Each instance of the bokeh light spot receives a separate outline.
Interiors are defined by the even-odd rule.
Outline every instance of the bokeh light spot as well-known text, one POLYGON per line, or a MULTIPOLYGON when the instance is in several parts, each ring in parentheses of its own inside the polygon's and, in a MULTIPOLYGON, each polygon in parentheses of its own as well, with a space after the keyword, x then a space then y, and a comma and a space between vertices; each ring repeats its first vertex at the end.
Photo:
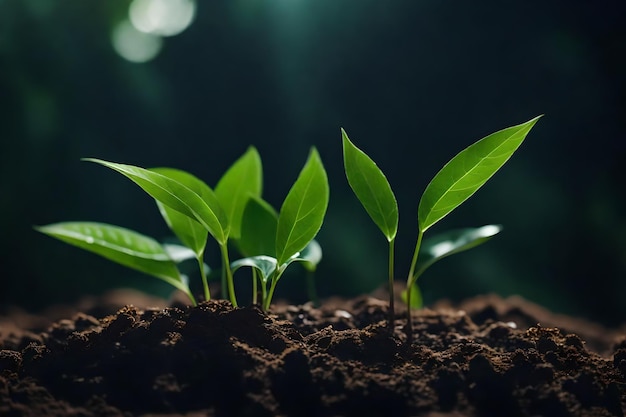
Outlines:
POLYGON ((162 36, 173 36, 179 34, 190 25, 195 15, 196 9, 195 0, 133 0, 129 9, 129 14, 130 20, 136 29, 144 33, 162 36))
POLYGON ((140 63, 148 62, 158 55, 162 47, 163 40, 160 36, 144 33, 139 31, 127 20, 117 25, 113 30, 112 35, 112 43, 115 50, 122 57, 131 62, 140 63))

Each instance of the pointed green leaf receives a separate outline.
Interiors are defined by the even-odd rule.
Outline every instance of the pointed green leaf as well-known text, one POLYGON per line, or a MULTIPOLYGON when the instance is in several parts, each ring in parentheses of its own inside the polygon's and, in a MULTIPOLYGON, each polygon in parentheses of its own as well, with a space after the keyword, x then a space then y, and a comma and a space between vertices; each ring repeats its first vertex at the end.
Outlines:
POLYGON ((162 246, 168 255, 171 260, 177 264, 188 260, 197 258, 197 254, 193 250, 186 246, 168 243, 163 243, 162 246))
POLYGON ((92 158, 85 158, 84 160, 97 163, 119 172, 137 184, 146 192, 158 201, 196 220, 203 225, 219 244, 226 244, 228 237, 228 220, 213 192, 201 197, 198 193, 177 181, 164 175, 136 166, 114 163, 92 158))
POLYGON ((395 238, 398 226, 398 208, 396 199, 390 186, 385 176, 372 159, 371 159, 350 141, 345 131, 341 128, 345 172, 350 186, 361 203, 373 220, 390 242, 395 238))
POLYGON ((189 294, 189 289, 181 278, 178 270, 166 251, 158 242, 151 238, 128 229, 106 224, 93 222, 64 222, 34 228, 36 230, 70 244, 94 253, 125 266, 162 279, 189 294))
MULTIPOLYGON (((196 258, 202 257, 207 241, 207 229, 194 219, 164 204, 157 200, 156 202, 160 212, 169 227, 183 244, 195 252, 196 258)), ((170 168, 153 168, 149 170, 160 174, 177 181, 196 193, 205 200, 210 195, 211 191, 209 187, 201 180, 189 173, 181 170, 170 168)))
MULTIPOLYGON (((421 292, 419 286, 415 283, 408 289, 411 291, 411 295, 410 308, 413 309, 420 309, 423 305, 423 300, 421 292)), ((405 304, 407 304, 408 298, 408 292, 406 289, 401 292, 401 297, 405 304)))
POLYGON ((248 199, 252 196, 260 197, 262 190, 262 166, 261 159, 257 151, 254 147, 249 147, 246 153, 237 160, 227 171, 219 181, 215 188, 215 193, 229 220, 230 228, 230 237, 233 239, 239 239, 241 232, 241 228, 242 216, 248 199))
POLYGON ((297 256, 294 260, 302 262, 305 269, 313 273, 322 259, 322 249, 318 242, 314 238, 297 256))
POLYGON ((239 268, 247 266, 254 268, 259 271, 263 283, 265 284, 274 273, 277 263, 276 258, 268 256, 262 255, 240 259, 231 263, 231 268, 234 274, 239 268))
POLYGON ((472 195, 490 178, 497 172, 521 144, 540 116, 525 123, 496 132, 480 140, 462 151, 446 164, 430 182, 420 200, 418 211, 418 221, 420 230, 425 231, 455 209, 472 195))
POLYGON ((327 208, 329 197, 329 187, 326 172, 317 151, 314 147, 310 153, 306 163, 284 201, 279 214, 276 237, 276 252, 279 266, 284 263, 295 254, 303 249, 315 236, 321 227, 327 208))
POLYGON ((467 228, 449 231, 424 240, 420 249, 419 258, 417 265, 415 277, 419 277, 426 269, 436 262, 448 256, 468 250, 484 243, 488 241, 502 230, 501 225, 487 225, 476 228, 467 228))
POLYGON ((241 254, 247 257, 262 255, 275 256, 275 247, 278 216, 275 210, 266 202, 258 197, 253 197, 248 200, 243 213, 241 225, 241 235, 237 242, 237 246, 241 254))

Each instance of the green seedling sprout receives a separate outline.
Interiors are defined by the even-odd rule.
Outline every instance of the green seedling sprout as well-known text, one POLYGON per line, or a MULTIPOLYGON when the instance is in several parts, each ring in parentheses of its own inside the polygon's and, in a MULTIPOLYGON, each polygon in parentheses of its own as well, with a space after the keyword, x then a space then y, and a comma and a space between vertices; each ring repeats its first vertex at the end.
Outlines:
MULTIPOLYGON (((310 153, 306 163, 284 201, 279 214, 267 203, 258 197, 249 199, 243 214, 241 226, 241 237, 238 243, 239 250, 248 257, 233 262, 231 266, 234 272, 242 267, 253 267, 253 281, 256 285, 257 278, 261 283, 261 305, 264 310, 268 310, 277 284, 287 267, 294 262, 302 262, 307 270, 314 271, 321 258, 321 249, 314 238, 321 227, 329 201, 329 187, 326 173, 317 151, 313 148, 310 153)), ((256 286, 252 288, 256 297, 256 286)))
POLYGON ((198 178, 184 171, 170 168, 156 168, 148 170, 139 167, 109 162, 96 159, 85 159, 111 168, 129 178, 155 199, 162 215, 169 227, 181 241, 194 252, 200 268, 205 298, 211 298, 203 261, 208 232, 219 245, 222 258, 222 286, 224 298, 228 297, 234 306, 238 305, 235 293, 228 249, 229 239, 236 239, 240 233, 241 217, 248 198, 252 196, 260 196, 262 187, 262 168, 260 156, 254 147, 250 147, 247 152, 230 167, 217 184, 215 191, 198 178))
POLYGON ((374 161, 352 143, 345 131, 341 128, 345 172, 350 186, 374 222, 386 237, 389 245, 388 275, 389 285, 389 327, 392 328, 395 316, 394 299, 394 245, 398 227, 399 217, 397 201, 389 183, 383 173, 377 166, 374 161))
MULTIPOLYGON (((455 156, 438 172, 425 189, 418 206, 418 229, 417 240, 408 275, 406 288, 404 294, 407 305, 407 342, 412 343, 412 324, 411 307, 415 305, 412 299, 419 294, 416 284, 417 279, 434 262, 455 253, 469 249, 487 241, 501 230, 499 226, 491 225, 476 229, 466 229, 440 238, 428 245, 427 250, 422 251, 422 241, 425 232, 469 198, 497 172, 519 147, 541 115, 524 123, 498 131, 474 143, 455 156), (426 260, 419 263, 421 253, 426 260)), ((395 197, 383 173, 370 158, 350 141, 345 131, 342 128, 342 139, 345 171, 349 183, 355 194, 370 216, 387 238, 389 245, 390 326, 393 327, 393 299, 394 241, 397 230, 398 212, 395 197)))
MULTIPOLYGON (((255 148, 250 147, 247 152, 232 165, 219 181, 214 191, 201 180, 186 171, 170 168, 157 168, 149 169, 90 158, 86 159, 114 170, 129 178, 155 199, 160 212, 166 223, 183 245, 161 245, 153 239, 128 229, 101 223, 85 222, 65 222, 35 228, 40 232, 95 253, 121 264, 162 279, 186 293, 195 306, 196 301, 189 288, 186 277, 181 274, 176 265, 184 260, 195 258, 198 262, 206 300, 211 298, 207 280, 207 267, 203 260, 208 235, 212 236, 222 250, 222 283, 232 304, 237 307, 231 264, 229 258, 228 243, 232 242, 240 248, 242 253, 271 253, 279 267, 265 275, 271 276, 269 291, 264 285, 263 307, 268 309, 277 282, 287 265, 295 261, 302 261, 307 269, 314 269, 321 258, 321 249, 313 238, 320 228, 327 208, 329 191, 326 173, 316 150, 312 149, 306 164, 284 202, 279 216, 261 199, 262 183, 262 169, 261 160, 255 148), (264 247, 271 238, 273 252, 268 252, 264 247)), ((257 268, 264 262, 254 259, 257 268)))
POLYGON ((247 152, 232 165, 218 183, 218 192, 214 192, 208 185, 190 173, 172 168, 158 168, 148 169, 89 158, 85 160, 106 166, 126 176, 154 198, 163 217, 167 224, 184 246, 176 246, 177 251, 172 253, 173 246, 162 245, 161 250, 157 248, 158 242, 129 230, 103 224, 72 222, 41 227, 37 230, 106 257, 111 260, 163 279, 186 293, 195 306, 195 300, 185 283, 181 289, 180 273, 174 273, 171 263, 181 253, 185 253, 186 259, 195 258, 198 263, 203 284, 205 300, 211 299, 207 279, 207 267, 203 260, 208 233, 216 240, 220 247, 223 260, 223 286, 228 288, 228 295, 233 305, 237 305, 229 259, 227 244, 233 229, 237 233, 247 198, 260 194, 262 178, 260 158, 255 148, 250 147, 247 152), (147 238, 160 255, 169 251, 171 260, 161 255, 156 263, 146 266, 142 260, 139 267, 132 257, 140 259, 146 257, 138 243, 145 245, 147 238), (163 262, 167 263, 169 273, 164 277, 161 271, 163 262), (230 187, 232 183, 239 180, 242 185, 230 187), (227 194, 223 189, 231 189, 227 194))

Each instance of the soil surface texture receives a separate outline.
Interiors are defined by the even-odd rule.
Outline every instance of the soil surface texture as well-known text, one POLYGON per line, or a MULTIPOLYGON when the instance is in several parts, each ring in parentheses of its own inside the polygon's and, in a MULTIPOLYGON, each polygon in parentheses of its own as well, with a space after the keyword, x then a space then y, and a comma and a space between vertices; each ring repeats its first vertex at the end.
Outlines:
POLYGON ((129 300, 121 296, 84 304, 78 312, 50 312, 44 317, 30 316, 16 310, 4 311, 0 321, 0 416, 300 416, 419 416, 442 417, 471 416, 624 416, 626 404, 626 338, 623 331, 610 331, 594 324, 554 314, 520 298, 478 297, 457 305, 444 302, 413 313, 413 341, 408 345, 403 327, 407 320, 398 312, 394 330, 387 327, 387 302, 380 298, 365 296, 348 300, 332 298, 317 308, 312 305, 275 305, 268 315, 256 307, 233 308, 228 301, 209 301, 192 308, 178 302, 166 307, 162 301, 141 299, 136 304, 144 307, 119 306, 129 300))

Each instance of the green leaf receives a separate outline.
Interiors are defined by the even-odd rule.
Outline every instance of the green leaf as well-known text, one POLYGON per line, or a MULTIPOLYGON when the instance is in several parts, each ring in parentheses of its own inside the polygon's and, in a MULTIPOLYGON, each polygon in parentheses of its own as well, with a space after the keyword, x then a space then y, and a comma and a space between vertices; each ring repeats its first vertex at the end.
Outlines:
MULTIPOLYGON (((263 255, 258 255, 237 260, 231 263, 233 273, 240 268, 246 266, 254 268, 260 272, 263 283, 266 283, 276 271, 278 263, 275 257, 263 255)), ((285 263, 281 264, 278 273, 275 278, 279 279, 288 266, 294 262, 302 262, 307 269, 313 271, 321 260, 322 254, 321 247, 317 241, 312 240, 302 252, 298 252, 288 259, 285 263)))
MULTIPOLYGON (((411 299, 409 308, 414 309, 420 309, 423 305, 423 300, 421 292, 418 285, 414 282, 409 289, 411 292, 411 299)), ((401 292, 401 297, 405 304, 407 304, 408 296, 408 292, 406 289, 401 292)))
MULTIPOLYGON (((196 259, 202 257, 206 246, 207 238, 207 229, 194 219, 164 204, 157 200, 156 202, 160 212, 169 227, 183 244, 195 252, 196 259)), ((177 181, 190 189, 204 199, 207 198, 211 191, 209 187, 201 180, 189 173, 181 170, 170 168, 153 168, 149 170, 160 174, 177 181)))
POLYGON ((317 241, 314 238, 297 256, 294 260, 302 262, 305 269, 313 273, 322 259, 322 251, 321 247, 317 241))
POLYGON ((166 250, 154 239, 125 228, 96 222, 64 222, 34 228, 36 230, 70 244, 94 253, 120 264, 162 279, 189 294, 189 289, 182 279, 176 266, 169 256, 166 250))
POLYGON ((451 255, 471 249, 488 241, 502 230, 501 225, 488 225, 476 228, 467 228, 449 231, 424 240, 420 249, 419 257, 416 270, 415 277, 419 277, 426 269, 436 262, 451 255))
POLYGON ((259 255, 266 255, 275 257, 275 250, 276 234, 278 219, 278 215, 274 209, 266 202, 258 197, 253 197, 248 200, 242 216, 241 229, 241 233, 240 237, 237 241, 237 246, 241 254, 247 257, 259 255))
POLYGON ((471 196, 490 178, 497 172, 521 144, 541 115, 525 123, 496 132, 480 140, 459 153, 442 168, 430 182, 420 200, 418 211, 418 222, 421 231, 425 231, 452 211, 471 196))
POLYGON ((196 220, 206 228, 219 244, 224 245, 228 239, 228 220, 213 192, 202 197, 188 187, 173 179, 161 174, 136 166, 114 163, 92 158, 87 158, 83 160, 97 163, 119 172, 137 184, 146 192, 158 201, 196 220))
POLYGON ((276 270, 277 262, 276 258, 268 256, 262 255, 257 256, 249 257, 237 260, 231 263, 231 268, 234 274, 239 268, 247 266, 253 268, 259 271, 262 281, 265 285, 276 270))
POLYGON ((393 192, 385 176, 372 159, 371 159, 350 141, 345 131, 341 128, 345 171, 349 184, 357 197, 373 220, 390 242, 396 237, 399 216, 397 202, 393 192))
POLYGON ((261 159, 257 151, 254 147, 249 147, 246 153, 237 160, 227 171, 219 181, 215 188, 215 193, 229 220, 230 228, 230 237, 233 239, 239 239, 241 232, 241 225, 244 209, 249 198, 252 196, 260 197, 262 192, 262 166, 261 159))
POLYGON ((162 246, 168 255, 171 260, 177 264, 192 259, 196 259, 197 257, 196 253, 191 249, 189 247, 170 243, 163 243, 162 246))
POLYGON ((315 236, 321 227, 327 207, 329 198, 329 187, 326 172, 316 149, 312 148, 306 163, 284 201, 279 214, 276 237, 276 252, 279 266, 284 263, 295 254, 303 249, 315 236))

